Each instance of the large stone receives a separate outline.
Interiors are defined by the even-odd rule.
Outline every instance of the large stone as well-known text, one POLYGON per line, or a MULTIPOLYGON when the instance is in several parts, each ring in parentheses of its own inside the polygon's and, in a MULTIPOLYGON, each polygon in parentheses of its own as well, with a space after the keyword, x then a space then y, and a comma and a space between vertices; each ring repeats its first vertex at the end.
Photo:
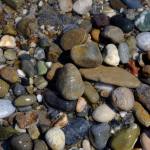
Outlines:
POLYGON ((125 70, 121 68, 117 67, 107 67, 102 65, 100 66, 95 68, 87 69, 80 69, 81 75, 85 78, 89 80, 98 81, 106 83, 115 85, 119 86, 123 86, 131 88, 135 88, 140 86, 140 81, 134 76, 125 70))

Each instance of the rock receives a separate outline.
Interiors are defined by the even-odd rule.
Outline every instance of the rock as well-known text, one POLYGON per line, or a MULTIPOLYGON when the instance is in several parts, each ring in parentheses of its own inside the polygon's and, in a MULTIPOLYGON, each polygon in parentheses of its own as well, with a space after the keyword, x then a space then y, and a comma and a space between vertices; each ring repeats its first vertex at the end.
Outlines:
POLYGON ((128 111, 132 109, 134 105, 134 96, 131 90, 125 87, 119 87, 115 89, 112 93, 112 102, 115 108, 117 108, 124 111, 128 111))
POLYGON ((98 29, 93 29, 91 32, 91 36, 94 41, 98 43, 100 39, 100 30, 98 29))
POLYGON ((39 47, 38 46, 35 50, 34 54, 34 58, 37 58, 35 59, 40 60, 45 59, 46 55, 45 57, 45 53, 44 49, 43 49, 39 47))
POLYGON ((126 4, 128 8, 135 9, 143 7, 142 6, 142 5, 140 0, 133 0, 135 1, 131 0, 122 0, 122 2, 126 4))
POLYGON ((65 137, 64 132, 60 129, 56 127, 54 127, 50 129, 46 132, 45 137, 47 143, 52 150, 63 150, 65 145, 65 137))
POLYGON ((68 12, 72 11, 73 6, 72 1, 73 0, 58 0, 59 4, 59 6, 62 12, 68 12))
POLYGON ((140 86, 140 81, 134 76, 125 70, 121 68, 117 67, 106 67, 101 65, 101 66, 95 68, 87 69, 80 69, 80 72, 83 77, 89 80, 92 80, 97 82, 98 81, 109 84, 120 86, 124 86, 130 88, 135 88, 140 86))
POLYGON ((14 150, 32 150, 33 146, 32 140, 31 140, 30 136, 26 133, 22 133, 22 134, 15 136, 13 136, 10 142, 11 148, 14 150))
POLYGON ((14 113, 16 109, 15 108, 12 104, 10 100, 6 99, 0 99, 0 119, 8 117, 14 113))
POLYGON ((116 114, 114 110, 112 110, 107 104, 103 104, 101 105, 95 109, 92 115, 94 120, 98 122, 108 122, 115 118, 116 114))
POLYGON ((19 76, 18 78, 17 70, 15 68, 7 66, 8 67, 5 67, 0 70, 0 74, 2 78, 11 83, 15 83, 19 81, 19 76))
POLYGON ((130 56, 129 48, 127 43, 125 42, 123 42, 119 44, 118 51, 121 63, 123 64, 127 64, 129 62, 130 56))
POLYGON ((31 105, 36 102, 36 96, 34 95, 22 95, 18 97, 15 101, 15 106, 20 107, 27 106, 31 105))
POLYGON ((89 102, 93 104, 96 103, 98 103, 100 98, 98 93, 94 87, 93 87, 91 83, 86 81, 85 83, 84 81, 85 88, 84 95, 89 102))
POLYGON ((5 51, 4 54, 5 58, 8 60, 13 60, 17 59, 16 52, 16 51, 12 49, 9 49, 5 51))
POLYGON ((116 15, 116 11, 113 9, 108 5, 104 5, 103 8, 102 13, 109 17, 110 18, 116 15))
POLYGON ((135 115, 139 122, 143 125, 147 127, 149 127, 150 125, 150 115, 144 108, 140 103, 136 102, 135 101, 134 108, 135 115))
POLYGON ((0 80, 0 97, 4 97, 8 92, 9 88, 9 84, 3 80, 1 78, 0 80))
POLYGON ((147 131, 145 131, 141 134, 140 139, 143 150, 149 150, 150 140, 150 133, 148 129, 147 131))
POLYGON ((111 24, 120 28, 126 33, 131 32, 134 28, 134 23, 130 20, 120 15, 117 15, 111 18, 111 24))
POLYGON ((135 23, 136 27, 141 31, 143 32, 150 31, 150 24, 148 20, 150 19, 150 11, 149 10, 147 11, 143 11, 136 20, 135 23))
POLYGON ((109 39, 113 42, 115 43, 119 43, 124 41, 124 33, 123 32, 119 27, 113 26, 109 25, 111 26, 106 26, 104 29, 103 37, 104 35, 104 37, 109 39))
POLYGON ((74 46, 71 51, 71 57, 72 59, 75 63, 76 64, 82 67, 87 67, 91 68, 99 66, 101 63, 102 65, 102 56, 99 48, 97 44, 93 42, 88 42, 88 43, 80 45, 74 46))
POLYGON ((110 4, 113 9, 121 10, 119 9, 124 8, 126 9, 128 7, 120 0, 110 0, 110 4))
POLYGON ((45 80, 46 79, 42 76, 39 76, 34 78, 34 83, 37 88, 41 90, 45 88, 46 86, 47 88, 48 82, 49 81, 45 80))
POLYGON ((101 150, 105 148, 108 140, 110 136, 110 125, 106 123, 101 123, 103 124, 92 125, 90 129, 89 134, 90 140, 93 145, 96 149, 101 150))
POLYGON ((146 51, 150 51, 150 32, 141 32, 143 33, 139 33, 136 38, 137 44, 137 45, 141 50, 146 51))
POLYGON ((143 66, 142 70, 142 74, 143 76, 148 78, 149 76, 150 78, 150 65, 146 65, 144 66, 143 66))
POLYGON ((37 66, 38 75, 43 75, 47 73, 47 68, 45 62, 46 61, 38 61, 37 66))
POLYGON ((58 77, 56 82, 57 88, 60 93, 65 99, 70 100, 75 100, 79 98, 83 93, 85 88, 79 71, 78 70, 73 64, 69 63, 65 65, 60 71, 59 73, 58 71, 58 77))
POLYGON ((48 150, 48 148, 46 144, 43 140, 38 140, 40 139, 34 141, 34 149, 32 150, 48 150))
POLYGON ((64 130, 63 128, 65 135, 66 139, 66 143, 67 145, 71 145, 76 143, 82 139, 84 138, 87 133, 90 126, 88 121, 82 118, 74 118, 76 119, 72 119, 66 127, 64 127, 64 130))
POLYGON ((137 39, 133 36, 129 36, 126 41, 129 47, 130 51, 130 55, 133 56, 133 52, 137 49, 136 43, 137 45, 136 40, 137 39))
POLYGON ((5 48, 16 48, 16 39, 12 36, 8 35, 4 35, 0 40, 0 47, 5 48))
POLYGON ((5 0, 3 1, 11 7, 15 9, 20 9, 21 7, 21 5, 22 7, 25 2, 25 0, 5 0))
POLYGON ((85 43, 87 39, 88 36, 85 30, 81 28, 76 28, 78 29, 72 29, 64 33, 61 38, 60 43, 63 49, 65 50, 69 50, 73 48, 73 46, 85 43))
POLYGON ((87 14, 90 10, 92 6, 92 0, 77 0, 73 5, 73 10, 77 13, 81 15, 87 14))
POLYGON ((13 92, 16 96, 20 96, 26 93, 25 87, 19 83, 16 83, 13 88, 13 92))
POLYGON ((83 150, 91 150, 91 148, 90 141, 86 139, 84 140, 83 140, 82 144, 83 150))
POLYGON ((82 97, 81 96, 78 100, 76 107, 76 112, 78 112, 78 113, 83 111, 87 105, 87 104, 86 100, 82 97))
POLYGON ((150 101, 149 97, 150 93, 150 86, 149 86, 146 84, 141 84, 141 86, 136 89, 137 100, 138 99, 150 112, 150 101))
POLYGON ((4 26, 3 33, 5 36, 6 34, 16 36, 17 34, 16 27, 15 29, 14 23, 10 22, 9 22, 4 26))
POLYGON ((140 129, 137 124, 133 124, 129 127, 124 129, 122 129, 118 132, 116 133, 112 139, 111 146, 113 150, 129 150, 133 149, 134 146, 137 140, 139 135, 140 135, 140 129))
POLYGON ((79 25, 79 27, 84 29, 84 31, 85 29, 88 34, 92 29, 92 25, 91 20, 85 19, 86 20, 82 20, 82 21, 79 25))
POLYGON ((104 59, 104 62, 109 65, 114 66, 118 66, 120 61, 120 60, 117 47, 113 44, 108 44, 106 47, 106 55, 104 59))
POLYGON ((76 101, 67 101, 64 99, 57 96, 59 95, 57 95, 52 91, 48 90, 44 90, 46 91, 42 94, 44 94, 44 99, 46 104, 59 110, 70 112, 71 112, 75 111, 76 107, 76 101))

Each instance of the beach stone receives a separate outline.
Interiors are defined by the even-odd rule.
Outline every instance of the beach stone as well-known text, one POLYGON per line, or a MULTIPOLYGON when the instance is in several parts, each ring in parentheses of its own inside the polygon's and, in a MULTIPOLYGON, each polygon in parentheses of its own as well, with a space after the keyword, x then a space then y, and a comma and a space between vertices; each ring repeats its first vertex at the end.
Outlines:
POLYGON ((129 47, 130 51, 130 55, 132 56, 132 51, 135 51, 137 49, 137 45, 135 44, 137 44, 136 39, 134 36, 129 36, 126 40, 127 43, 129 47))
POLYGON ((8 60, 13 60, 17 59, 16 52, 16 51, 12 49, 9 49, 5 51, 4 54, 5 58, 8 60))
POLYGON ((32 150, 48 150, 48 148, 46 144, 43 140, 38 140, 40 139, 34 141, 34 149, 32 150))
POLYGON ((25 2, 25 0, 5 0, 3 1, 11 7, 15 9, 21 8, 21 7, 25 2))
POLYGON ((122 2, 126 4, 128 7, 128 8, 135 9, 143 7, 140 0, 133 0, 135 1, 131 0, 122 0, 122 2))
POLYGON ((91 150, 91 148, 90 141, 88 139, 84 139, 86 140, 83 140, 82 144, 83 150, 85 149, 86 150, 91 150))
POLYGON ((72 11, 73 6, 72 1, 73 0, 58 0, 59 4, 59 6, 62 12, 68 12, 72 11))
POLYGON ((70 50, 74 47, 73 46, 85 43, 87 39, 88 36, 85 30, 81 28, 76 28, 78 29, 72 29, 64 33, 61 38, 60 43, 63 49, 66 50, 70 50))
POLYGON ((56 82, 57 88, 60 93, 65 99, 70 100, 75 100, 79 98, 83 93, 85 88, 79 71, 78 70, 73 64, 69 63, 65 65, 60 71, 59 73, 58 71, 58 77, 56 82))
POLYGON ((89 80, 95 81, 98 82, 98 81, 109 84, 120 86, 124 86, 130 88, 135 88, 140 86, 140 81, 134 76, 125 70, 121 68, 117 67, 107 67, 102 65, 100 66, 95 68, 87 69, 80 69, 80 72, 83 77, 89 80))
POLYGON ((120 0, 110 0, 110 4, 113 9, 121 10, 119 9, 124 8, 126 9, 128 7, 120 0))
POLYGON ((0 97, 4 97, 8 92, 9 90, 9 84, 8 83, 1 79, 0 80, 0 97))
POLYGON ((34 83, 37 88, 41 90, 45 88, 46 86, 47 88, 48 82, 43 76, 39 76, 34 78, 34 83))
POLYGON ((91 68, 99 66, 101 63, 102 65, 102 56, 99 48, 97 44, 93 42, 88 42, 88 43, 80 45, 74 46, 71 51, 71 57, 72 59, 75 63, 76 64, 82 67, 87 67, 91 68))
POLYGON ((2 78, 11 83, 15 83, 19 81, 19 77, 18 76, 17 71, 14 67, 10 67, 8 66, 6 67, 5 67, 0 70, 0 74, 2 78))
POLYGON ((36 96, 34 95, 23 95, 19 96, 16 100, 15 98, 15 106, 20 107, 27 106, 31 105, 36 102, 36 96))
POLYGON ((125 87, 119 87, 115 89, 112 93, 112 102, 114 106, 115 107, 121 110, 128 111, 132 109, 134 105, 134 96, 131 90, 125 87))
POLYGON ((70 120, 69 124, 63 129, 65 134, 66 140, 66 144, 69 145, 75 144, 79 141, 83 139, 87 133, 90 126, 89 122, 86 120, 82 118, 75 118, 71 120, 70 120))
POLYGON ((150 65, 145 65, 142 69, 142 75, 145 77, 150 77, 150 65))
POLYGON ((150 140, 150 131, 148 130, 147 130, 143 132, 140 137, 140 140, 143 150, 149 150, 150 140))
POLYGON ((32 150, 33 146, 32 140, 31 140, 30 136, 26 133, 22 133, 22 134, 15 136, 13 136, 10 142, 11 148, 14 150, 32 150))
POLYGON ((101 150, 105 148, 108 140, 110 136, 110 125, 106 123, 101 123, 103 124, 92 125, 90 129, 89 134, 90 140, 92 144, 97 150, 101 150))
POLYGON ((127 43, 125 42, 123 42, 119 44, 118 51, 121 63, 123 64, 127 64, 129 62, 130 56, 130 51, 127 43))
POLYGON ((47 143, 52 150, 63 150, 65 145, 65 137, 64 133, 61 129, 57 127, 54 127, 50 129, 46 132, 45 137, 47 143))
POLYGON ((6 35, 2 36, 2 38, 0 40, 0 47, 5 48, 16 48, 16 40, 13 36, 7 35, 6 35))
POLYGON ((92 39, 96 42, 98 43, 100 39, 100 30, 98 29, 92 29, 91 34, 92 39))
POLYGON ((149 127, 150 125, 150 115, 139 102, 135 102, 134 107, 134 109, 133 109, 135 113, 135 115, 137 119, 140 123, 146 127, 149 127))
POLYGON ((6 34, 16 36, 17 34, 16 27, 15 29, 14 23, 10 22, 9 22, 4 26, 3 33, 5 36, 6 34))
POLYGON ((26 93, 25 87, 19 83, 16 83, 13 88, 13 93, 17 96, 18 96, 22 95, 26 93))
POLYGON ((99 96, 98 92, 96 90, 92 85, 90 82, 85 81, 84 83, 85 87, 84 95, 89 102, 93 104, 99 102, 100 97, 99 96))
POLYGON ((143 11, 135 21, 135 24, 138 29, 143 32, 150 31, 150 22, 147 20, 150 20, 150 11, 149 10, 147 11, 143 11))
POLYGON ((113 42, 115 43, 119 43, 124 41, 124 33, 123 32, 119 27, 110 25, 108 27, 107 25, 104 29, 103 35, 104 37, 109 39, 113 42))
POLYGON ((140 135, 140 129, 138 125, 136 124, 132 124, 130 127, 122 129, 118 132, 116 133, 112 139, 111 146, 113 150, 129 150, 133 149, 134 146, 137 140, 139 135, 140 135))
POLYGON ((141 50, 146 51, 150 51, 150 32, 141 32, 143 33, 139 33, 136 38, 137 44, 137 45, 141 50))
POLYGON ((88 34, 92 29, 92 24, 91 20, 85 19, 87 20, 82 20, 82 21, 79 25, 79 27, 84 29, 84 31, 85 29, 88 34))
POLYGON ((117 47, 113 44, 108 44, 106 47, 106 55, 104 59, 104 62, 109 65, 114 66, 118 66, 120 61, 120 60, 117 47))
POLYGON ((94 111, 92 115, 94 120, 98 122, 108 122, 115 118, 116 114, 114 110, 112 110, 107 104, 103 104, 99 106, 94 110, 94 111))
POLYGON ((46 61, 38 61, 37 63, 37 67, 38 75, 43 75, 47 73, 47 68, 45 62, 46 61))
POLYGON ((84 110, 87 105, 87 104, 86 100, 82 97, 81 96, 78 100, 76 107, 76 112, 79 112, 77 113, 84 111, 84 110))
POLYGON ((15 108, 12 104, 10 100, 6 99, 0 99, 0 119, 8 117, 14 113, 16 109, 15 108))
POLYGON ((92 0, 77 0, 73 5, 73 10, 77 13, 81 15, 86 14, 89 12, 92 6, 92 0))
POLYGON ((35 50, 34 55, 34 59, 35 57, 38 61, 39 60, 45 59, 45 52, 43 48, 37 47, 35 50))
POLYGON ((150 101, 149 97, 150 93, 150 86, 146 84, 141 84, 141 86, 137 88, 136 87, 136 91, 137 99, 150 111, 150 101))
POLYGON ((117 15, 111 18, 111 24, 120 28, 126 33, 131 32, 133 30, 134 26, 134 22, 133 22, 130 20, 120 15, 117 15))

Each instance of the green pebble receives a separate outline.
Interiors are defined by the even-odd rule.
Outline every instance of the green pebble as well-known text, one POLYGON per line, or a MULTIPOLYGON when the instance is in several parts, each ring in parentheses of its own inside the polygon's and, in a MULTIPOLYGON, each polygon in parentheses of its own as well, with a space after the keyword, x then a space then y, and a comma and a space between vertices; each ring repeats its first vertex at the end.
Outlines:
POLYGON ((43 89, 48 85, 47 79, 46 81, 45 78, 41 76, 38 76, 40 77, 36 77, 34 80, 34 83, 37 88, 42 90, 43 89))
POLYGON ((5 51, 4 54, 5 58, 8 60, 13 60, 17 59, 16 51, 12 49, 9 49, 5 51))
POLYGON ((46 65, 44 61, 38 61, 37 65, 38 71, 38 75, 43 75, 47 73, 47 69, 46 65))

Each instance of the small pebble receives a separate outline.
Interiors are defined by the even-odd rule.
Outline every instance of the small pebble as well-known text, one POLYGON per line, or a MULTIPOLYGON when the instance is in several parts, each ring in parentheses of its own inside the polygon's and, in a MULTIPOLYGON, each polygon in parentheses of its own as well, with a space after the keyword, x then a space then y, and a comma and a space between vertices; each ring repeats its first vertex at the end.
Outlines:
POLYGON ((150 140, 150 134, 149 130, 147 130, 143 132, 140 137, 140 140, 143 150, 149 150, 150 140))
POLYGON ((73 6, 72 1, 73 0, 58 0, 59 4, 59 6, 62 12, 68 12, 72 11, 73 6))
POLYGON ((86 100, 82 97, 81 96, 78 100, 76 108, 76 112, 82 112, 85 108, 87 104, 86 100))
POLYGON ((1 78, 0 80, 0 97, 4 97, 8 92, 9 88, 9 84, 3 80, 1 78))

